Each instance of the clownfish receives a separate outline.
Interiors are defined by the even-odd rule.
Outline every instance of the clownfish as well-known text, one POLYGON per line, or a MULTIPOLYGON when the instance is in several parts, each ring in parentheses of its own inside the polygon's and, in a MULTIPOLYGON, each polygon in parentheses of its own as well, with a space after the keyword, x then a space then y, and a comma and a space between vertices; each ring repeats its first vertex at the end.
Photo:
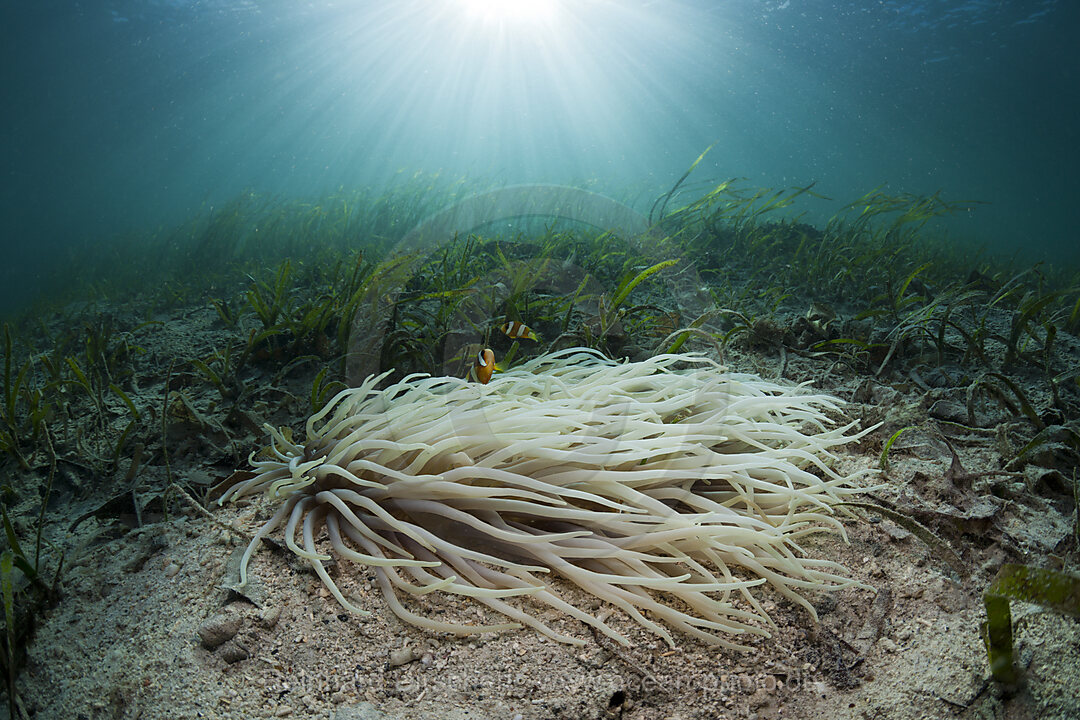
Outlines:
POLYGON ((493 351, 489 348, 485 348, 477 353, 473 369, 477 381, 483 384, 487 384, 490 380, 494 372, 497 368, 494 357, 493 351))
POLYGON ((531 329, 519 321, 511 321, 504 323, 501 327, 501 331, 512 339, 526 338, 535 341, 539 340, 536 333, 531 329))

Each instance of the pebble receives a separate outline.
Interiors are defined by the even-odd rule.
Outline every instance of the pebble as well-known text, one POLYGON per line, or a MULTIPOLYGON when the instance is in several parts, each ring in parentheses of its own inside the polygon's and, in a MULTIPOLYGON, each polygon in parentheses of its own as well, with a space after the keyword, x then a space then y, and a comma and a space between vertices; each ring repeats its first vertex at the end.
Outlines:
POLYGON ((389 655, 389 662, 390 666, 394 667, 403 665, 417 659, 415 653, 412 648, 407 647, 391 651, 389 655))
POLYGON ((280 618, 282 610, 280 606, 276 606, 272 607, 265 607, 260 613, 259 623, 265 628, 270 629, 276 625, 280 618))
POLYGON ((246 647, 233 639, 223 643, 217 652, 227 664, 232 664, 249 658, 250 654, 246 647))
POLYGON ((174 577, 178 573, 180 569, 179 565, 174 562, 170 562, 164 569, 164 573, 165 577, 170 578, 174 577))
POLYGON ((240 629, 241 619, 238 615, 230 614, 221 614, 210 618, 201 625, 197 631, 202 646, 210 651, 234 637, 240 629))

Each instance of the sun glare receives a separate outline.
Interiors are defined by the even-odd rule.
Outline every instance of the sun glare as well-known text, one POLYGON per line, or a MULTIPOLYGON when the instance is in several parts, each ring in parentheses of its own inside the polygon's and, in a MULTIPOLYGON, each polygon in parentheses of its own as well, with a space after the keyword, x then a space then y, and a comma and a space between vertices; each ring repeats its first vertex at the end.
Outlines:
POLYGON ((471 17, 493 23, 547 24, 554 20, 558 12, 559 0, 459 0, 471 17))

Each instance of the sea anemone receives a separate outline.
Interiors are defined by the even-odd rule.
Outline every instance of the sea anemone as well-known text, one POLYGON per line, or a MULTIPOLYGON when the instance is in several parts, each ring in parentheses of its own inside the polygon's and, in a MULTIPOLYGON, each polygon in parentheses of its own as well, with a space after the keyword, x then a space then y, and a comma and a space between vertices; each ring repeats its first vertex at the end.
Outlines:
POLYGON ((386 372, 340 393, 307 421, 305 442, 294 443, 288 431, 269 428, 273 445, 251 460, 257 474, 230 487, 220 503, 263 492, 284 501, 247 547, 241 565, 241 584, 246 582, 248 561, 262 539, 283 524, 286 547, 308 563, 340 604, 351 612, 367 614, 348 599, 325 569, 329 553, 372 569, 388 606, 402 621, 431 630, 462 635, 529 626, 558 641, 579 644, 584 641, 557 631, 530 612, 538 602, 579 620, 624 645, 629 640, 603 620, 566 599, 576 594, 550 581, 556 575, 614 607, 673 646, 671 628, 723 647, 745 647, 727 639, 745 633, 766 635, 771 622, 758 597, 764 584, 815 614, 804 592, 857 586, 836 562, 808 557, 796 540, 823 529, 844 532, 833 507, 859 490, 856 474, 838 474, 832 449, 858 438, 854 422, 838 425, 840 399, 731 372, 698 353, 660 355, 641 362, 615 362, 587 348, 572 348, 536 358, 481 385, 457 378, 411 375, 380 391, 386 372), (407 596, 435 592, 467 596, 507 617, 503 624, 470 625, 445 622, 410 611, 407 596))

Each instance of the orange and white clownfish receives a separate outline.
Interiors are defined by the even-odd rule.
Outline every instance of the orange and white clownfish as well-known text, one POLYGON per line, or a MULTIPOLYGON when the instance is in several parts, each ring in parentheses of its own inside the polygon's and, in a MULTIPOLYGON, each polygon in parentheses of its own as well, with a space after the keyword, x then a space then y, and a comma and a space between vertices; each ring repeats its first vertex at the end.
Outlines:
POLYGON ((483 384, 487 384, 490 380, 494 372, 497 368, 494 357, 493 351, 489 348, 485 348, 477 353, 473 369, 477 381, 483 384))
POLYGON ((519 321, 511 321, 504 323, 501 327, 501 331, 512 339, 526 338, 535 341, 539 340, 536 333, 531 329, 519 321))

